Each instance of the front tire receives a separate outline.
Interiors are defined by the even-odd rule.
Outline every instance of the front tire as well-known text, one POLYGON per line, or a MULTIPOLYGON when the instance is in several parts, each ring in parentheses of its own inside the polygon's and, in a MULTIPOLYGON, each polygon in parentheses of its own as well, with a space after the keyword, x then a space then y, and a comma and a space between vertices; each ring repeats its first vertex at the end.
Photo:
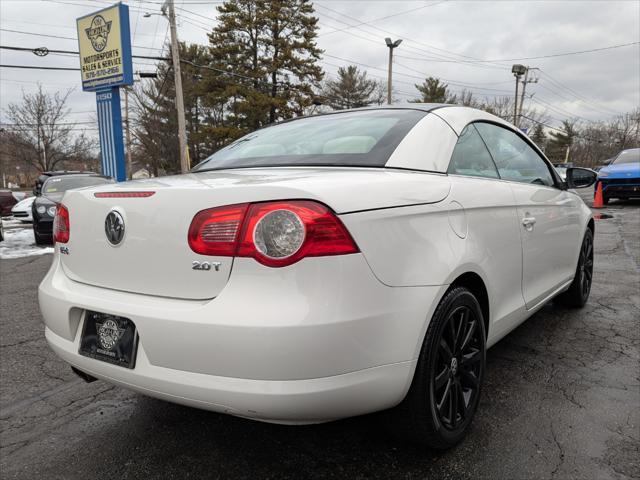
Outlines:
POLYGON ((485 368, 486 337, 482 312, 476 297, 465 287, 456 287, 449 291, 440 302, 428 327, 410 389, 404 400, 392 413, 394 421, 393 428, 404 436, 439 450, 451 448, 462 440, 467 432, 478 405, 485 368))
POLYGON ((573 308, 582 308, 587 302, 590 292, 593 274, 593 232, 588 228, 583 239, 575 275, 573 281, 568 290, 559 296, 560 303, 573 308))

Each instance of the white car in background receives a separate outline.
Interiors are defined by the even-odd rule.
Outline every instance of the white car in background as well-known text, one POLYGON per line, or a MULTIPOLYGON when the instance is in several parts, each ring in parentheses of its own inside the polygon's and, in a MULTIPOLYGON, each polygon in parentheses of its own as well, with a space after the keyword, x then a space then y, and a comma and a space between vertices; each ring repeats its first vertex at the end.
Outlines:
POLYGON ((460 106, 410 105, 347 111, 289 121, 253 132, 214 154, 187 174, 67 191, 57 210, 54 231, 56 249, 52 265, 38 291, 48 345, 86 379, 100 379, 169 401, 258 420, 290 424, 323 422, 392 408, 396 426, 410 436, 436 448, 447 448, 462 440, 477 407, 485 371, 485 351, 553 298, 581 308, 589 297, 593 265, 593 220, 589 209, 571 188, 590 186, 596 179, 593 171, 569 168, 565 184, 538 148, 512 125, 488 113, 460 106))
POLYGON ((34 196, 30 196, 20 201, 13 206, 11 210, 13 217, 25 223, 29 222, 33 222, 32 211, 32 205, 36 197, 34 196))

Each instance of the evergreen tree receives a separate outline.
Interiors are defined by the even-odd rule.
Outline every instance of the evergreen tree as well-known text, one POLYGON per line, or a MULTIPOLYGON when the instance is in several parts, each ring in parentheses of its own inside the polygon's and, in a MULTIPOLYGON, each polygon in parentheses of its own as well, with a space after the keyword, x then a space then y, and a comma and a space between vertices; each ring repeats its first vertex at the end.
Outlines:
MULTIPOLYGON (((172 59, 168 60, 158 65, 158 77, 150 82, 145 82, 133 92, 134 99, 135 127, 132 132, 136 143, 133 157, 138 167, 148 164, 152 173, 157 176, 161 171, 165 173, 176 173, 180 171, 179 160, 179 147, 177 133, 177 112, 175 106, 175 86, 172 59)), ((202 69, 196 66, 206 64, 208 60, 208 48, 199 45, 182 43, 179 46, 182 63, 181 67, 187 138, 191 163, 194 165, 220 147, 207 129, 212 117, 211 108, 204 105, 203 98, 211 94, 206 83, 202 81, 202 69)))
POLYGON ((326 104, 336 110, 363 107, 370 105, 375 102, 374 93, 377 87, 376 81, 368 79, 365 71, 361 72, 356 66, 352 65, 345 68, 341 66, 338 70, 338 78, 335 80, 330 80, 326 81, 323 91, 323 95, 326 99, 326 104))
POLYGON ((531 136, 530 137, 538 147, 544 150, 544 146, 546 138, 545 132, 541 123, 537 123, 534 128, 531 136))
POLYGON ((318 18, 313 16, 313 6, 309 0, 228 0, 218 7, 218 23, 209 36, 210 44, 210 66, 235 74, 225 76, 215 72, 209 72, 209 82, 220 82, 225 85, 220 93, 228 108, 227 120, 242 131, 254 130, 269 123, 299 115, 313 102, 313 88, 317 87, 323 76, 322 70, 318 63, 321 51, 316 44, 318 18))
POLYGON ((578 133, 575 125, 576 121, 564 120, 563 123, 563 131, 559 132, 550 132, 550 138, 547 147, 547 154, 554 163, 561 163, 565 161, 567 149, 572 146, 578 133))
POLYGON ((414 102, 429 103, 455 103, 456 97, 449 94, 448 89, 448 85, 442 82, 437 78, 429 77, 420 85, 416 84, 415 86, 422 96, 418 99, 412 101, 414 102))

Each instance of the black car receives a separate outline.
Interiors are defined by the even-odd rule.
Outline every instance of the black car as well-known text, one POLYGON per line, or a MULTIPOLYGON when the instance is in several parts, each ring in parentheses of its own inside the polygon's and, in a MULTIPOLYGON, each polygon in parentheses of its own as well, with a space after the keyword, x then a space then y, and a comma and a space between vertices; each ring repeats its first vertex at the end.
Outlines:
POLYGON ((53 243, 53 221, 55 214, 57 204, 62 198, 64 194, 67 190, 108 183, 113 183, 112 178, 96 174, 79 173, 73 174, 56 175, 48 177, 42 184, 40 188, 41 194, 37 196, 32 206, 33 225, 35 241, 38 245, 53 243))

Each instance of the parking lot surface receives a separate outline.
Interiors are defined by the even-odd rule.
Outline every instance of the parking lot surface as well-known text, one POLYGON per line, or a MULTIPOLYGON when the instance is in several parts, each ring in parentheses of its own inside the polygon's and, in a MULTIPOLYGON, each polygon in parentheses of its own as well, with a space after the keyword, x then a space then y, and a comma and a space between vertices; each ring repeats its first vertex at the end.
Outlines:
POLYGON ((301 478, 540 478, 613 479, 640 478, 640 202, 613 203, 601 212, 612 216, 596 221, 594 282, 588 306, 581 310, 566 310, 551 303, 487 352, 488 369, 480 406, 471 433, 461 445, 447 452, 436 452, 397 441, 383 430, 378 414, 315 426, 291 427, 264 424, 166 403, 100 382, 86 384, 47 349, 35 292, 52 259, 49 253, 0 260, 1 292, 0 319, 0 475, 3 479, 16 478, 301 478))

